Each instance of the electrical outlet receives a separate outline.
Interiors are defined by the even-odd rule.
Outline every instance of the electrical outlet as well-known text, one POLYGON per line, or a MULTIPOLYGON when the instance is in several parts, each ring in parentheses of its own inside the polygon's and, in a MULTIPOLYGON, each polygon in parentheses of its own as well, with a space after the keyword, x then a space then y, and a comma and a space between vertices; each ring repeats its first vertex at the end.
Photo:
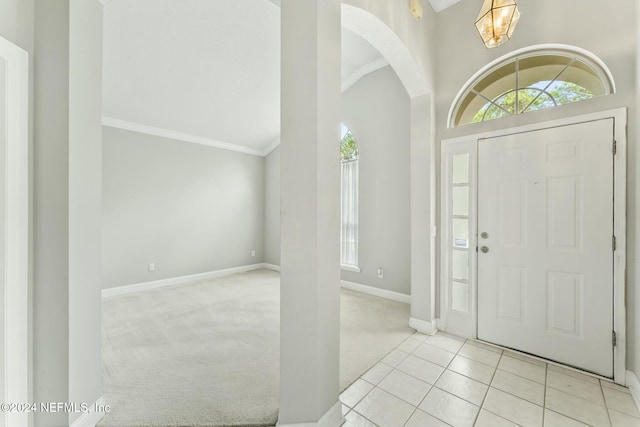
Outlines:
POLYGON ((384 270, 382 268, 378 268, 377 270, 377 274, 379 279, 383 279, 384 277, 384 270))
POLYGON ((254 248, 251 252, 251 256, 254 257, 256 256, 256 251, 254 248))
POLYGON ((155 271, 155 263, 149 263, 148 266, 148 270, 151 271, 155 271))

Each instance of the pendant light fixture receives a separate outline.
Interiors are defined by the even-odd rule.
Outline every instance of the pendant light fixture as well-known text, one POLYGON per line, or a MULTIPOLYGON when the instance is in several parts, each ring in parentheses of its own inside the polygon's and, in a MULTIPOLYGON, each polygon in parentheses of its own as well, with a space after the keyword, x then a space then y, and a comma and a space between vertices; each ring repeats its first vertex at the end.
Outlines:
POLYGON ((483 42, 487 48, 494 48, 502 45, 510 39, 519 20, 520 14, 515 0, 484 0, 482 8, 475 23, 475 25, 481 37, 483 42))

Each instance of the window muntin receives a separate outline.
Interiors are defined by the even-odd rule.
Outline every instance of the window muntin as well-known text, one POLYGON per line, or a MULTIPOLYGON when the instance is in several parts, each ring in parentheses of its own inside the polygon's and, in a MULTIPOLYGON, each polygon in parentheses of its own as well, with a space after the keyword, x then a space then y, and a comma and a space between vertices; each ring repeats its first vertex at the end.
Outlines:
POLYGON ((346 126, 341 125, 341 142, 340 146, 341 160, 341 265, 348 267, 358 267, 358 211, 359 197, 358 193, 359 179, 359 153, 358 146, 351 132, 346 126))
POLYGON ((531 52, 510 58, 505 62, 499 63, 471 83, 454 110, 451 126, 455 126, 489 120, 562 105, 612 93, 612 86, 605 71, 587 57, 573 52, 547 51, 531 52))

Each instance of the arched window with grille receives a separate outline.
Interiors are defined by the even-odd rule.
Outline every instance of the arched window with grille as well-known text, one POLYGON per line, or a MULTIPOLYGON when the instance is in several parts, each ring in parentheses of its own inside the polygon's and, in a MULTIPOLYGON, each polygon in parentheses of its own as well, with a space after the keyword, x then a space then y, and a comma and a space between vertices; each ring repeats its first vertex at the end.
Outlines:
POLYGON ((557 46, 535 46, 517 51, 493 62, 475 74, 461 90, 452 105, 449 117, 449 127, 481 122, 586 100, 615 92, 614 83, 610 72, 604 63, 590 52, 575 47, 555 45, 557 46))
POLYGON ((343 124, 341 127, 341 142, 340 146, 341 160, 341 265, 349 269, 355 269, 358 271, 358 194, 359 172, 359 152, 357 143, 349 128, 343 124))

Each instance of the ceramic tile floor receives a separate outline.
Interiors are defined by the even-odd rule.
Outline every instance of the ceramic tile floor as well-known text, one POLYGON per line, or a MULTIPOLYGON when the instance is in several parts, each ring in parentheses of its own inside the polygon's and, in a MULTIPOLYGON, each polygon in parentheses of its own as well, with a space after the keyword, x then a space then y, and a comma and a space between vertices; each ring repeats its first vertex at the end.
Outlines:
POLYGON ((447 426, 508 427, 512 426, 535 427, 575 427, 579 426, 614 427, 640 427, 640 414, 628 389, 598 378, 546 363, 540 360, 480 343, 440 333, 432 337, 416 333, 397 347, 340 395, 346 420, 344 427, 434 427, 447 426))

